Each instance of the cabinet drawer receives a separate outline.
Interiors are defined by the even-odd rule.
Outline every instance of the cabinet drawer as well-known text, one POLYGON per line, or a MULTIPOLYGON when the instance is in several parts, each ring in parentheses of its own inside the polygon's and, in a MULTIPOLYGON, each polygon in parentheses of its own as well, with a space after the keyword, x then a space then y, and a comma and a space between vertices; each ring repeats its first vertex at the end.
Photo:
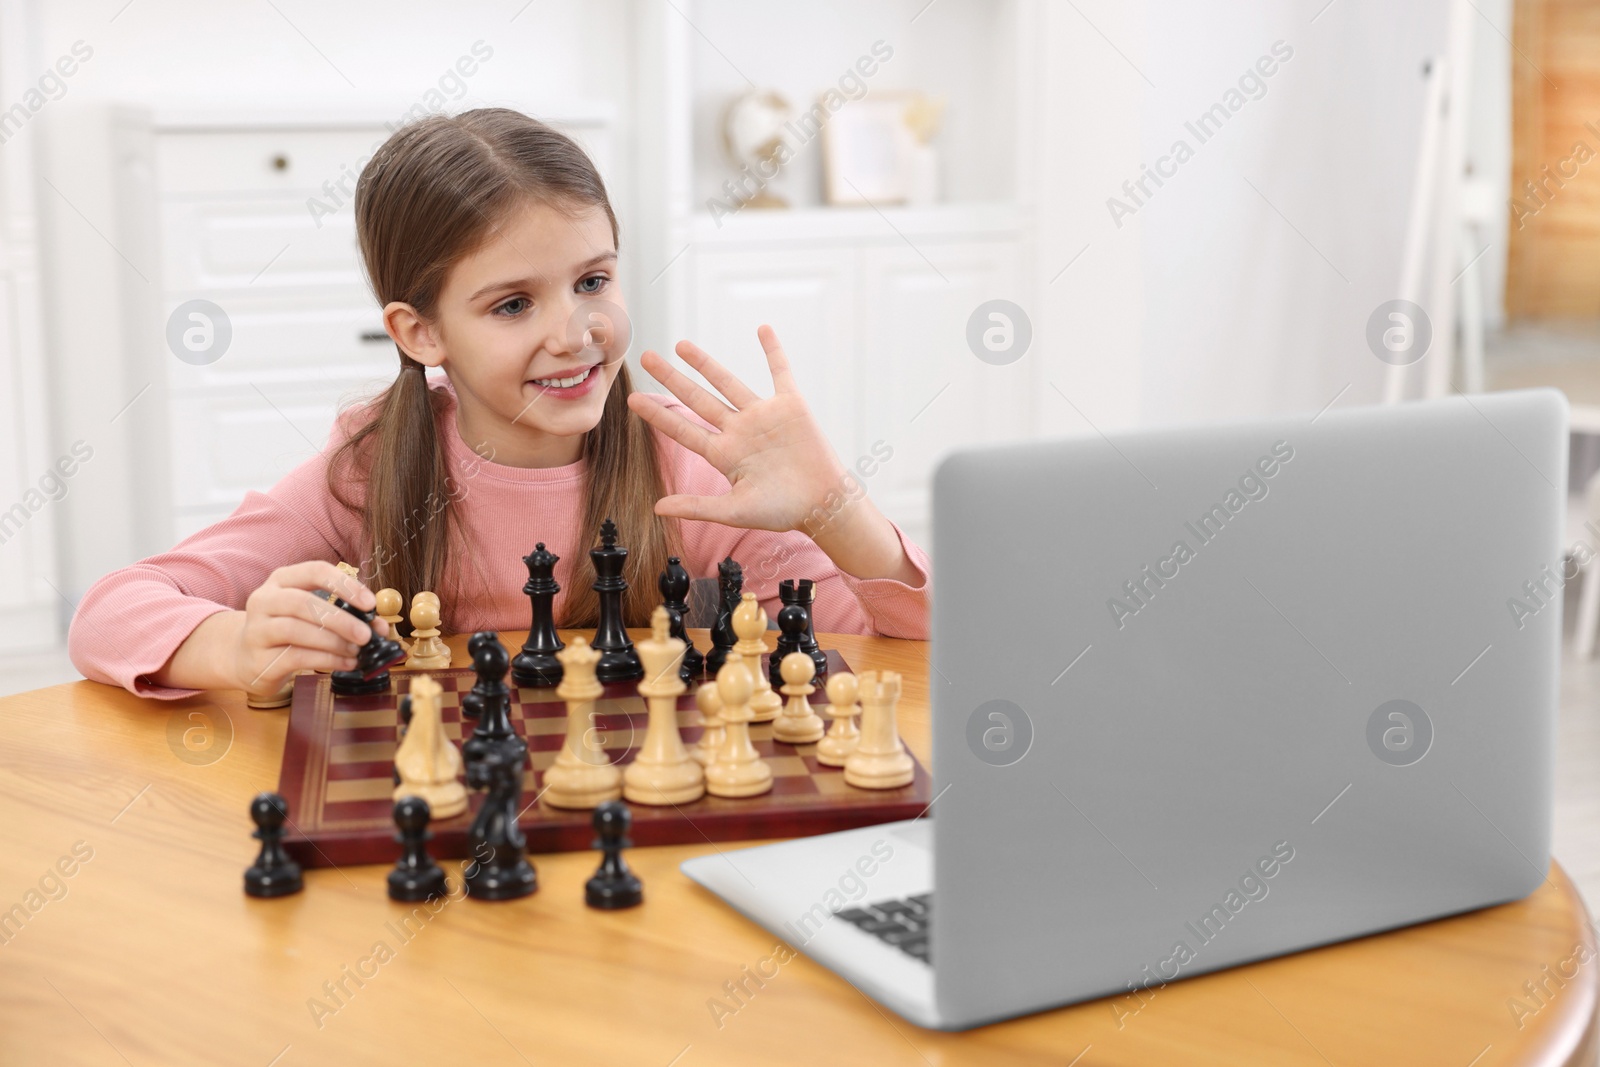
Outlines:
POLYGON ((324 182, 343 183, 347 192, 339 195, 353 198, 355 180, 366 160, 391 134, 380 123, 365 127, 333 129, 295 129, 162 131, 156 138, 159 187, 167 194, 229 194, 243 192, 292 192, 303 198, 312 195, 326 196, 322 189, 324 182))
MULTIPOLYGON (((307 382, 373 378, 391 381, 399 367, 395 346, 383 331, 379 312, 365 291, 345 290, 291 298, 291 294, 210 294, 226 316, 232 333, 227 350, 212 363, 196 366, 167 355, 168 385, 177 393, 268 382, 307 382)), ((162 309, 164 323, 193 293, 168 292, 162 309)))
POLYGON ((162 207, 163 282, 167 288, 180 289, 271 291, 288 287, 315 288, 338 286, 365 289, 351 204, 332 215, 312 218, 302 197, 254 195, 208 200, 168 200, 162 207))
POLYGON ((229 390, 207 397, 172 397, 169 402, 174 507, 182 513, 234 508, 248 490, 265 490, 325 446, 341 401, 364 394, 363 382, 350 381, 307 387, 229 390))

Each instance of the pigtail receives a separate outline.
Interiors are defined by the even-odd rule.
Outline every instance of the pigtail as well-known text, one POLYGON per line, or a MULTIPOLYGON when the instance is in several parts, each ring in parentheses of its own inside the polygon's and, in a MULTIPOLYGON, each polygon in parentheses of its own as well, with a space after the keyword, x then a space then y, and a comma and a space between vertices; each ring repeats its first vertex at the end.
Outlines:
POLYGON ((362 513, 363 541, 369 554, 360 565, 361 578, 376 588, 394 588, 409 596, 421 590, 439 591, 449 557, 449 547, 456 521, 452 506, 455 487, 450 482, 437 422, 439 401, 428 385, 423 366, 401 352, 401 369, 394 383, 372 402, 373 415, 339 449, 328 466, 329 484, 344 505, 362 513), (363 499, 350 499, 347 488, 364 482, 363 499))

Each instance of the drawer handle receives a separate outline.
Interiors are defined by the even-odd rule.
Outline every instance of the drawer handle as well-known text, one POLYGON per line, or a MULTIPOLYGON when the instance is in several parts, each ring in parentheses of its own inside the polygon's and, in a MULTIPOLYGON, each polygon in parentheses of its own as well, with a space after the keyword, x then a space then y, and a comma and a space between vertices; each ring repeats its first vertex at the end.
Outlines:
POLYGON ((285 171, 289 168, 290 162, 287 156, 281 152, 273 156, 271 160, 271 164, 274 169, 280 171, 285 171))
POLYGON ((384 330, 369 330, 361 332, 360 339, 363 343, 372 343, 390 341, 389 335, 384 330))

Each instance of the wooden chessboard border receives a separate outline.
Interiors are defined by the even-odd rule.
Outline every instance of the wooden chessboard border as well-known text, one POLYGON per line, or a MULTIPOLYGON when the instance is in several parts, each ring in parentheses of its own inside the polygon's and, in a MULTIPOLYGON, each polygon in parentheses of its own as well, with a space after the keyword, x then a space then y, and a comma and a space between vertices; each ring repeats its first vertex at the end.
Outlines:
MULTIPOLYGON (((662 807, 631 804, 634 816, 631 838, 635 846, 806 836, 916 817, 931 803, 931 776, 916 758, 913 784, 895 790, 823 789, 840 770, 822 767, 815 762, 815 745, 790 745, 766 740, 757 746, 770 749, 792 770, 798 757, 806 773, 781 776, 794 780, 803 777, 812 790, 778 787, 771 793, 748 799, 706 797, 687 805, 662 807)), ((428 673, 444 685, 447 696, 467 691, 476 678, 470 668, 453 668, 427 672, 393 671, 397 685, 384 695, 334 699, 328 675, 302 674, 295 683, 279 789, 289 803, 290 819, 285 845, 292 856, 308 867, 392 862, 399 852, 385 802, 366 801, 372 812, 361 817, 330 816, 327 796, 334 717, 340 702, 357 706, 346 710, 392 710, 396 723, 400 688, 418 673, 428 673)), ((564 811, 533 801, 536 793, 530 786, 522 794, 526 807, 519 821, 533 853, 586 850, 593 846, 589 811, 564 811)), ((643 736, 648 713, 632 682, 607 685, 597 705, 597 718, 626 721, 631 743, 617 762, 626 765, 643 736)), ((474 793, 468 813, 433 823, 430 850, 438 859, 468 857, 467 832, 482 796, 474 793)), ((565 707, 550 690, 536 690, 538 699, 530 701, 513 685, 514 723, 524 723, 523 706, 546 703, 564 723, 565 707)), ((691 688, 677 701, 686 743, 692 744, 700 732, 691 688)), ((547 765, 554 753, 543 751, 552 743, 558 748, 563 731, 531 740, 530 780, 538 781, 541 752, 547 765)), ((851 670, 837 651, 828 650, 829 674, 851 670)), ((826 704, 820 678, 810 701, 826 704)), ((752 732, 770 731, 770 724, 757 724, 752 732)))

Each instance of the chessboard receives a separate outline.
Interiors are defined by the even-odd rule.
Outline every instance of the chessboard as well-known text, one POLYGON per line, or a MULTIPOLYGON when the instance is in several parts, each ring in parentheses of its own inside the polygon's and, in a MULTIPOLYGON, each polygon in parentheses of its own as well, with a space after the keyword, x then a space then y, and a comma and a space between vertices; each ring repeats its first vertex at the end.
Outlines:
MULTIPOLYGON (((399 738, 398 703, 419 671, 394 670, 390 692, 360 697, 334 696, 328 674, 302 674, 295 683, 279 788, 291 812, 285 846, 293 858, 310 867, 393 862, 399 852, 393 821, 393 761, 399 738)), ((661 807, 630 803, 634 846, 805 836, 917 817, 931 804, 931 777, 918 760, 912 784, 893 790, 864 790, 845 784, 842 770, 817 763, 814 744, 790 745, 773 739, 771 723, 750 724, 751 741, 775 773, 771 792, 740 800, 707 796, 691 803, 661 807)), ((556 809, 538 800, 544 771, 555 761, 566 733, 566 707, 553 688, 513 688, 510 712, 516 731, 528 742, 530 766, 524 773, 522 827, 531 853, 587 850, 593 846, 592 812, 556 809)), ((595 724, 614 763, 626 765, 645 736, 647 708, 632 682, 608 685, 595 707, 595 724)), ((425 671, 441 685, 444 730, 457 743, 471 736, 474 720, 462 718, 460 700, 477 679, 472 669, 425 671)), ((474 793, 467 813, 432 823, 431 853, 438 858, 467 858, 467 831, 483 797, 474 793)), ((686 745, 694 745, 703 730, 691 687, 677 700, 679 728, 686 745)), ((851 670, 837 651, 828 649, 828 674, 851 670)), ((827 700, 819 677, 810 702, 825 705, 827 700)))

